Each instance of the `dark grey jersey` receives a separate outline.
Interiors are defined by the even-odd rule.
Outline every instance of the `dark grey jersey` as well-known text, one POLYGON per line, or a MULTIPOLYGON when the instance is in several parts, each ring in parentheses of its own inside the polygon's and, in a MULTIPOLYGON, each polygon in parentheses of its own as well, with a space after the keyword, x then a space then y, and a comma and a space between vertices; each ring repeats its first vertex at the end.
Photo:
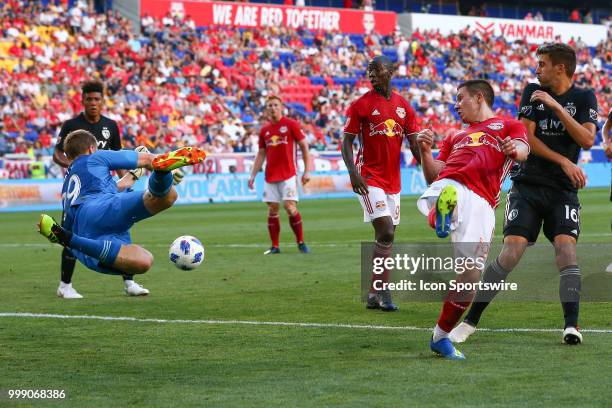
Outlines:
MULTIPOLYGON (((548 92, 579 124, 590 123, 597 125, 597 103, 595 95, 592 90, 579 88, 573 85, 568 91, 561 95, 555 95, 551 92, 534 83, 530 83, 525 88, 522 94, 519 111, 519 118, 525 118, 535 123, 535 136, 552 150, 566 157, 574 163, 577 163, 580 147, 569 134, 560 119, 542 102, 530 101, 533 91, 542 90, 548 92)), ((530 154, 528 160, 521 165, 518 170, 512 177, 513 181, 549 186, 557 189, 576 190, 560 166, 533 154, 530 154)))

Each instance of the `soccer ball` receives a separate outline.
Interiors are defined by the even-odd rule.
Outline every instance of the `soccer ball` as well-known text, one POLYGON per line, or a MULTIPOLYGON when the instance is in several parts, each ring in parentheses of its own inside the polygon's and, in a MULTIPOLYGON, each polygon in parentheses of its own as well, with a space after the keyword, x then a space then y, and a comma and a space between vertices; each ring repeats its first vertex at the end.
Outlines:
POLYGON ((185 235, 187 236, 181 236, 175 239, 170 248, 169 253, 169 258, 179 270, 193 270, 201 264, 204 258, 205 252, 204 248, 201 242, 195 237, 185 235))

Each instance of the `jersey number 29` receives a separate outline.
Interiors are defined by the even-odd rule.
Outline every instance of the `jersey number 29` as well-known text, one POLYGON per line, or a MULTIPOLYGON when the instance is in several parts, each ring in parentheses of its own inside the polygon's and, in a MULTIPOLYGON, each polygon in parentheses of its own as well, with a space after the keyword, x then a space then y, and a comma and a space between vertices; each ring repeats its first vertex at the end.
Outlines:
POLYGON ((77 199, 80 193, 81 183, 79 176, 75 174, 70 177, 66 191, 64 194, 63 199, 64 203, 63 204, 63 208, 65 209, 69 206, 71 206, 73 202, 77 199))

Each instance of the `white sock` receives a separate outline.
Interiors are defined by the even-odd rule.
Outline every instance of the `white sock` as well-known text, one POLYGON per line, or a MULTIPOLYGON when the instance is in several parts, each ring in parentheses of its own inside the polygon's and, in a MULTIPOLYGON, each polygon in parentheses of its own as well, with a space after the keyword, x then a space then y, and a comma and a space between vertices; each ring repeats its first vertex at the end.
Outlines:
POLYGON ((433 332, 433 342, 436 342, 444 338, 447 338, 449 334, 449 333, 443 330, 437 325, 436 325, 433 332))
POLYGON ((60 281, 60 288, 65 288, 70 287, 73 285, 70 283, 65 283, 62 281, 60 281))
POLYGON ((125 286, 129 286, 135 283, 134 282, 133 280, 124 280, 124 282, 125 286))

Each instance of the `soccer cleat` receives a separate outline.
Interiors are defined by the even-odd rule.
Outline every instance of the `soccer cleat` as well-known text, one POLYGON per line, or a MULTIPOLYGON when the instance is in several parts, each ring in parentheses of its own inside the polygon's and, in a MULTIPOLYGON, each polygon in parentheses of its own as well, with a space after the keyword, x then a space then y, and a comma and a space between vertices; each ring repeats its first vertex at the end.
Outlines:
POLYGON ((298 244, 298 248, 301 253, 307 254, 311 252, 308 246, 303 242, 298 244))
POLYGON ((468 338, 470 336, 476 331, 476 327, 464 321, 454 328, 452 330, 449 334, 449 339, 454 343, 461 343, 465 342, 468 338))
POLYGON ((171 171, 184 166, 193 165, 203 162, 206 157, 205 151, 196 147, 184 147, 177 150, 162 154, 155 157, 152 162, 153 169, 159 171, 171 171))
POLYGON ((572 345, 576 345, 581 344, 583 339, 582 335, 579 330, 579 327, 575 327, 569 326, 564 329, 563 334, 563 340, 565 344, 572 345))
POLYGON ((263 255, 268 255, 279 254, 281 253, 280 249, 277 247, 272 247, 263 253, 265 254, 263 255))
POLYGON ((380 300, 379 295, 375 294, 370 294, 368 297, 366 304, 366 309, 380 309, 380 300))
POLYGON ((125 293, 129 296, 145 296, 149 294, 149 290, 143 287, 134 281, 132 280, 126 280, 125 283, 125 289, 124 287, 125 293))
POLYGON ((450 227, 453 211, 457 204, 457 192, 455 186, 451 185, 447 185, 442 190, 436 203, 435 212, 435 226, 437 237, 444 238, 448 236, 450 232, 450 227))
POLYGON ((379 309, 386 312, 393 312, 399 310, 399 307, 392 302, 390 291, 382 291, 377 294, 369 294, 366 304, 366 309, 379 309))
POLYGON ((389 289, 387 289, 380 292, 379 291, 380 297, 380 308, 382 311, 391 312, 399 310, 399 307, 394 304, 392 300, 391 293, 389 289))
POLYGON ((39 233, 53 243, 61 243, 63 236, 63 230, 59 224, 50 216, 45 214, 41 214, 39 222, 37 225, 39 233))
POLYGON ((611 263, 607 266, 606 271, 607 272, 612 273, 612 263, 611 263))
POLYGON ((452 343, 448 338, 443 338, 434 343, 433 336, 430 341, 430 348, 434 353, 448 359, 453 360, 465 360, 464 354, 455 348, 452 343))
POLYGON ((449 235, 453 211, 457 205, 457 191, 454 185, 447 185, 442 190, 438 198, 436 205, 436 219, 435 225, 436 233, 439 238, 444 238, 449 235))
POLYGON ((80 299, 84 297, 81 295, 73 288, 71 283, 67 284, 60 282, 60 284, 57 290, 57 296, 61 298, 68 299, 80 299))

